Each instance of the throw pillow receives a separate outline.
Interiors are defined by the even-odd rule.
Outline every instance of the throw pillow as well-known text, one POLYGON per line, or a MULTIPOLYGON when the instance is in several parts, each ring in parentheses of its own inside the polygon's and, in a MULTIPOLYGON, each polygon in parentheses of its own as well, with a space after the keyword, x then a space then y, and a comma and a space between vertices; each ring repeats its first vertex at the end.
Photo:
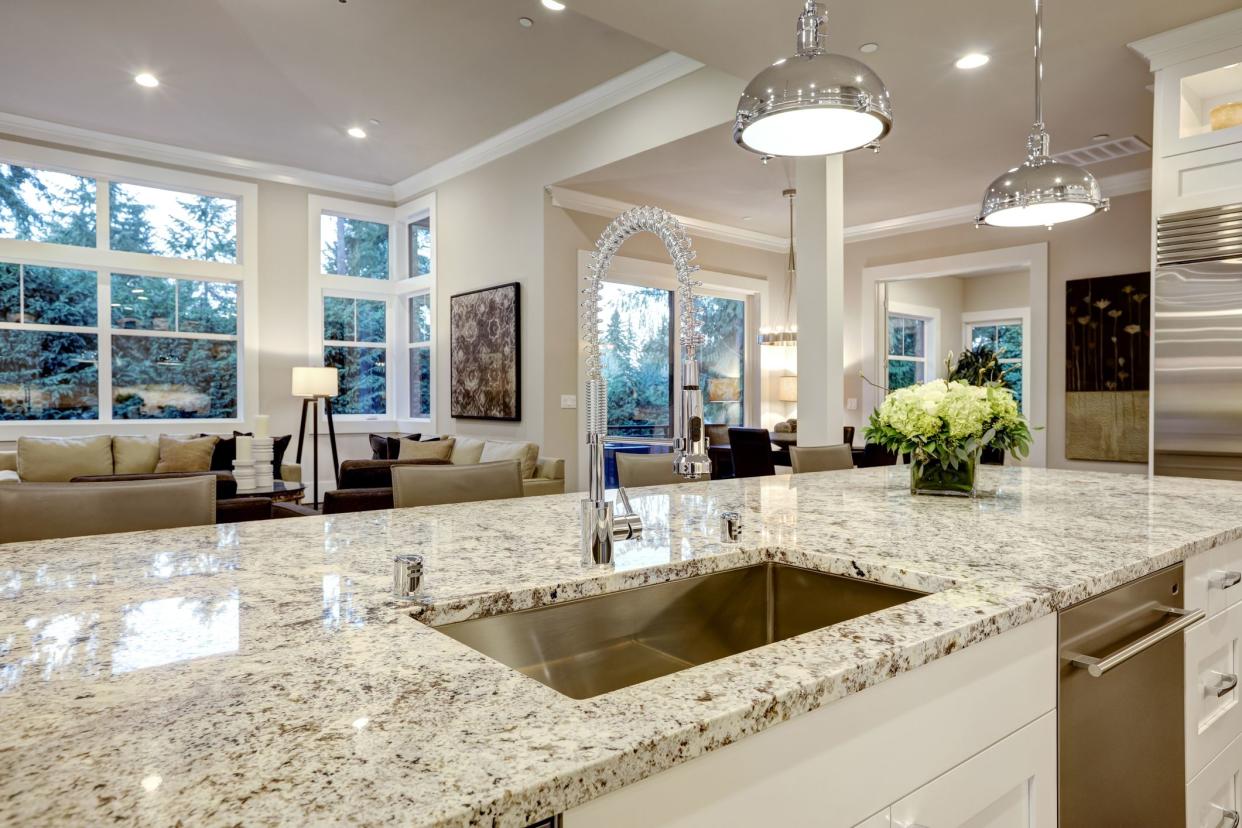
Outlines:
MULTIPOLYGON (((253 433, 243 433, 234 431, 231 436, 220 436, 212 455, 210 470, 233 472, 233 463, 236 458, 236 436, 253 436, 253 433)), ((200 437, 215 436, 207 434, 199 434, 200 437)))
POLYGON ((74 477, 86 475, 108 475, 113 473, 112 437, 108 435, 56 438, 50 437, 19 437, 17 443, 17 472, 23 482, 68 482, 74 477))
POLYGON ((523 479, 529 479, 534 476, 538 458, 538 445, 531 442, 515 442, 487 441, 483 448, 480 461, 484 463, 502 460, 517 459, 521 460, 523 479))
POLYGON ((371 460, 388 460, 388 438, 386 436, 372 433, 368 437, 369 443, 372 453, 371 460))
POLYGON ((180 437, 162 434, 159 439, 159 461, 154 469, 156 474, 175 472, 205 472, 211 469, 212 455, 219 440, 219 436, 195 437, 180 437))
POLYGON ((154 436, 119 436, 113 436, 112 443, 115 474, 148 474, 153 472, 159 458, 159 439, 154 436))
POLYGON ((273 469, 274 479, 279 480, 283 480, 282 471, 283 459, 291 442, 291 435, 286 435, 273 438, 273 469))
POLYGON ((476 464, 480 463, 486 440, 462 436, 457 436, 452 454, 450 458, 451 462, 458 465, 467 464, 476 464))
POLYGON ((420 433, 413 433, 400 438, 396 438, 390 437, 386 438, 388 454, 386 459, 398 460, 400 453, 400 448, 402 441, 418 441, 422 438, 420 433))
POLYGON ((434 441, 415 441, 401 440, 400 453, 397 459, 402 460, 434 460, 447 461, 451 456, 455 440, 451 438, 434 441))

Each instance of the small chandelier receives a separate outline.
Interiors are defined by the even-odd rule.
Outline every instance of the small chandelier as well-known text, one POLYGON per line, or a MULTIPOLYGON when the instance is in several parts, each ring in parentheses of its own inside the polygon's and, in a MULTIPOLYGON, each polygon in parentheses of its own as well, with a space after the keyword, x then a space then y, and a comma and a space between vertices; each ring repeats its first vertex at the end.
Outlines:
POLYGON ((827 11, 824 3, 807 0, 798 23, 796 54, 776 61, 750 81, 739 101, 734 128, 734 139, 742 148, 766 156, 820 156, 841 153, 864 147, 876 148, 893 127, 890 94, 881 79, 866 65, 849 57, 826 52, 827 11))
POLYGON ((791 188, 783 191, 782 195, 789 200, 790 233, 786 277, 786 294, 785 311, 782 328, 773 331, 760 333, 758 339, 759 345, 778 346, 796 346, 797 342, 796 322, 793 316, 793 298, 796 291, 797 273, 794 240, 794 200, 797 193, 796 189, 791 188))
POLYGON ((1093 175, 1084 168, 1055 161, 1049 157, 1050 139, 1044 123, 1042 92, 1043 65, 1042 58, 1043 25, 1042 20, 1042 0, 1034 0, 1036 19, 1035 50, 1035 122, 1027 141, 1027 158, 1021 165, 1010 170, 995 179, 985 193, 976 224, 1003 227, 1051 226, 1058 223, 1083 218, 1109 209, 1109 200, 1103 197, 1099 183, 1093 175))

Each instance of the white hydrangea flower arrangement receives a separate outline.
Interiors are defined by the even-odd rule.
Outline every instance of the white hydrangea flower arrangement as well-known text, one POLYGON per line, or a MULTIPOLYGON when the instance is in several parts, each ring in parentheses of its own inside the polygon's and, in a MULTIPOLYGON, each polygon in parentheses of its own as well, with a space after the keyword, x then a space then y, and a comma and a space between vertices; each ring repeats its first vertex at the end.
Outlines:
POLYGON ((980 451, 986 447, 995 447, 1019 457, 1028 456, 1032 437, 1030 428, 1010 390, 996 385, 977 386, 958 381, 948 382, 940 379, 892 391, 872 414, 865 434, 867 440, 911 458, 912 490, 974 494, 974 468, 980 451))

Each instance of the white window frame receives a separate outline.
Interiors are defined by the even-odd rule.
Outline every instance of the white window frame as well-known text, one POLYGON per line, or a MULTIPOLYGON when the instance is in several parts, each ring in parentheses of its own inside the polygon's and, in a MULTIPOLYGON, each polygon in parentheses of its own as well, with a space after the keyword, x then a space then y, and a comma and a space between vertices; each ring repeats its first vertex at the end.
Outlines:
POLYGON ((939 342, 941 326, 941 313, 940 308, 890 301, 887 306, 885 317, 885 349, 883 365, 883 382, 887 387, 888 379, 888 363, 893 360, 915 362, 924 364, 924 382, 943 377, 943 364, 932 356, 940 353, 939 342), (888 335, 891 316, 919 319, 924 321, 924 356, 920 358, 888 354, 890 339, 888 335))
POLYGON ((1031 394, 1029 381, 1031 348, 1030 307, 1022 307, 968 312, 962 312, 962 346, 963 350, 971 346, 973 328, 994 325, 1020 323, 1022 327, 1022 354, 1020 359, 1007 358, 998 360, 1003 364, 1021 361, 1021 368, 1023 394, 1021 405, 1022 413, 1026 415, 1031 394))
MULTIPOLYGON (((307 365, 322 365, 324 344, 323 335, 323 296, 385 301, 386 305, 386 411, 381 414, 333 415, 337 430, 344 433, 365 433, 371 431, 435 431, 436 409, 435 341, 439 323, 435 298, 436 248, 437 223, 434 192, 394 207, 314 195, 308 196, 308 255, 310 296, 308 322, 309 327, 307 365), (321 218, 324 213, 386 224, 389 242, 389 279, 375 279, 322 273, 322 247, 321 218), (432 355, 432 396, 429 417, 413 417, 409 404, 409 361, 412 344, 408 342, 408 297, 425 293, 431 296, 432 341, 426 344, 432 355), (409 278, 408 223, 427 216, 431 218, 431 273, 409 278)), ((373 347, 379 343, 353 343, 373 347)))
MULTIPOLYGON (((256 184, 0 139, 0 162, 94 178, 96 182, 96 247, 81 247, 15 239, 0 239, 0 261, 25 265, 85 270, 97 273, 97 326, 64 329, 98 336, 99 418, 91 420, 44 420, 0 421, 0 440, 14 440, 19 436, 40 433, 68 436, 99 433, 104 426, 109 434, 200 433, 207 427, 238 427, 252 422, 259 409, 258 350, 259 312, 258 269, 258 188, 256 184), (111 389, 112 338, 110 285, 112 273, 201 281, 226 281, 238 284, 238 415, 234 418, 160 419, 113 419, 111 389), (110 203, 108 182, 113 180, 188 193, 237 199, 237 263, 213 262, 110 250, 110 203)), ((127 331, 118 335, 171 335, 190 339, 196 336, 163 332, 127 331)), ((50 327, 5 323, 0 327, 33 330, 50 327)), ((219 340, 226 335, 208 335, 219 340)))

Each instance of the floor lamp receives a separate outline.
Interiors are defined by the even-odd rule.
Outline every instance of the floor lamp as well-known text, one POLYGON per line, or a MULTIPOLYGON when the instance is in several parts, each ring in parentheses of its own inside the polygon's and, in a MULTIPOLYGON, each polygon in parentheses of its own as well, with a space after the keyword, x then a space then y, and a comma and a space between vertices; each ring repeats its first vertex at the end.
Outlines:
POLYGON ((313 485, 314 506, 317 510, 320 506, 318 469, 319 423, 319 399, 323 400, 328 425, 335 481, 339 487, 339 465, 333 418, 331 399, 339 394, 338 369, 330 367, 294 367, 292 379, 292 396, 303 398, 296 462, 301 464, 306 427, 306 419, 308 403, 312 409, 313 425, 313 462, 314 466, 313 485))

